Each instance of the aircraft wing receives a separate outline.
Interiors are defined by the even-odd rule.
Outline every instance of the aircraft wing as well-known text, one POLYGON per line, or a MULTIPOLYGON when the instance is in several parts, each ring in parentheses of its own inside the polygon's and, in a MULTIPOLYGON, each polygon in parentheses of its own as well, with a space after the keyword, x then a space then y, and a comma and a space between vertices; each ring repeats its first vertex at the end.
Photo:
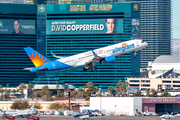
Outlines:
POLYGON ((95 66, 96 62, 98 62, 103 59, 105 58, 100 56, 98 56, 92 49, 92 52, 94 56, 95 57, 91 60, 85 63, 86 66, 90 66, 89 65, 95 66))

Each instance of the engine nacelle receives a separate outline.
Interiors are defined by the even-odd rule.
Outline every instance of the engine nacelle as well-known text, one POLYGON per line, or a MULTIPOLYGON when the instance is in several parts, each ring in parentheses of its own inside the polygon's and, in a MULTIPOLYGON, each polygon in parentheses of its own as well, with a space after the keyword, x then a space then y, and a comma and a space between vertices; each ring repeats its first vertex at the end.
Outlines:
POLYGON ((100 64, 109 63, 114 62, 115 61, 115 57, 113 55, 111 56, 105 57, 104 59, 100 61, 100 64))

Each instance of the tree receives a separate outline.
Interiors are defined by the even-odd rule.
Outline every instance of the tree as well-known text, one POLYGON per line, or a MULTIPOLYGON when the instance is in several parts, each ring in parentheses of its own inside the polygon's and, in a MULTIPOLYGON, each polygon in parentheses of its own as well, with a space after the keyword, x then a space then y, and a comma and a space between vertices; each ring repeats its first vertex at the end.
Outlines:
POLYGON ((33 90, 34 94, 34 98, 38 97, 37 96, 37 89, 35 89, 33 90))
POLYGON ((86 88, 80 88, 82 87, 78 88, 77 93, 78 93, 77 96, 81 98, 86 98, 87 94, 86 96, 86 91, 84 89, 86 88))
POLYGON ((173 97, 169 94, 171 93, 168 93, 168 90, 165 90, 161 95, 161 97, 173 97))
POLYGON ((56 87, 57 91, 57 97, 58 95, 58 91, 59 85, 57 83, 56 87))
POLYGON ((71 93, 72 98, 73 97, 76 97, 77 95, 77 91, 73 90, 71 93))
POLYGON ((85 87, 87 88, 86 93, 86 97, 89 96, 91 96, 91 94, 97 94, 95 93, 99 90, 98 89, 96 86, 95 88, 93 82, 88 82, 85 87))
POLYGON ((13 94, 15 97, 16 90, 14 88, 12 91, 14 94, 13 94))
POLYGON ((34 87, 34 85, 33 84, 29 84, 28 87, 28 88, 30 91, 30 98, 32 98, 32 90, 34 87))
POLYGON ((116 86, 116 91, 118 92, 117 96, 120 97, 121 87, 121 86, 123 82, 120 80, 119 80, 116 86))
POLYGON ((23 83, 21 83, 19 87, 19 88, 21 95, 21 99, 22 97, 22 93, 23 95, 24 89, 26 89, 27 88, 25 84, 23 83))
POLYGON ((14 101, 12 105, 9 107, 12 109, 20 109, 21 110, 29 108, 29 102, 27 101, 18 100, 14 101))
POLYGON ((150 93, 149 89, 144 90, 146 91, 146 96, 149 97, 150 95, 149 91, 150 93))
POLYGON ((51 92, 47 89, 49 89, 47 85, 45 86, 41 89, 41 96, 45 96, 44 97, 45 102, 47 99, 47 101, 51 100, 51 95, 50 97, 51 92))
POLYGON ((150 97, 157 97, 158 95, 157 96, 157 91, 155 89, 151 89, 150 91, 151 93, 150 97))
POLYGON ((48 109, 54 109, 59 110, 57 109, 68 110, 69 109, 68 105, 63 103, 64 104, 55 103, 53 103, 49 105, 48 109))
MULTIPOLYGON (((34 108, 38 109, 42 109, 44 107, 39 103, 35 103, 34 106, 34 108)), ((32 107, 33 104, 32 103, 29 107, 29 108, 32 107)))
POLYGON ((63 97, 65 95, 59 90, 58 89, 57 97, 63 97))
POLYGON ((118 95, 119 97, 121 92, 121 96, 126 96, 127 88, 127 86, 130 84, 127 82, 123 82, 120 80, 119 80, 116 86, 116 89, 118 93, 118 95), (123 93, 123 94, 122 95, 122 93, 123 93))
POLYGON ((111 85, 108 89, 109 92, 112 98, 113 91, 114 89, 111 85))
POLYGON ((139 97, 143 96, 141 90, 138 90, 136 95, 134 96, 139 97))

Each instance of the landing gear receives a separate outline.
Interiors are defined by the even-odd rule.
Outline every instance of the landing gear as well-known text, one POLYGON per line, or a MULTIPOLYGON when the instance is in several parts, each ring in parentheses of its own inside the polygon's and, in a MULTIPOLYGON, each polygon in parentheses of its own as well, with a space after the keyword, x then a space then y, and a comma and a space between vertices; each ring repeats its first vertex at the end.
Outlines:
POLYGON ((89 69, 83 68, 83 71, 87 71, 89 69))
POLYGON ((93 72, 98 68, 96 67, 92 68, 91 67, 91 71, 93 71, 93 72))
POLYGON ((94 72, 97 68, 98 67, 93 67, 91 68, 83 68, 83 71, 88 71, 86 70, 92 69, 90 70, 94 72))
POLYGON ((134 53, 134 58, 137 58, 137 54, 135 50, 134 53))

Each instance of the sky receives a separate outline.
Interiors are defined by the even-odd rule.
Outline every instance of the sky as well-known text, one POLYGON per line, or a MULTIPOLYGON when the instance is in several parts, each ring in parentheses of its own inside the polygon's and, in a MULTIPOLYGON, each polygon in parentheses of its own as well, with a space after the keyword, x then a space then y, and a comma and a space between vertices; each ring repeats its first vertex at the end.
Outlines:
POLYGON ((172 5, 173 9, 172 8, 173 13, 172 16, 173 20, 172 18, 173 28, 173 38, 180 38, 180 0, 172 0, 173 7, 172 5))

